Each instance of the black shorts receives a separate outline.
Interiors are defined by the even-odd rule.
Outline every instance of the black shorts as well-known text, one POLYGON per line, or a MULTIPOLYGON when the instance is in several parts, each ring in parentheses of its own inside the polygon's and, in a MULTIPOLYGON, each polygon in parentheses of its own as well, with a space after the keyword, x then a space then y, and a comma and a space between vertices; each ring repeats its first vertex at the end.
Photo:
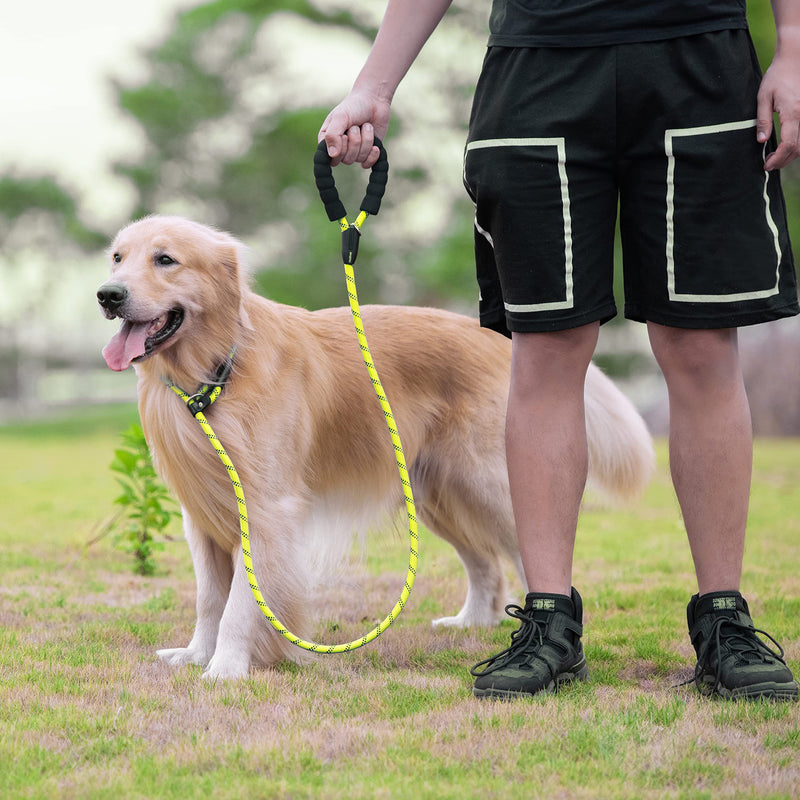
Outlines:
POLYGON ((735 327, 798 314, 797 286, 779 174, 763 170, 765 154, 776 146, 775 137, 766 146, 756 143, 756 98, 761 75, 748 32, 733 30, 656 42, 585 48, 489 48, 476 92, 464 162, 464 182, 476 206, 475 241, 482 325, 505 331, 561 330, 612 318, 616 313, 613 289, 614 236, 618 208, 624 261, 625 317, 685 328, 735 327))

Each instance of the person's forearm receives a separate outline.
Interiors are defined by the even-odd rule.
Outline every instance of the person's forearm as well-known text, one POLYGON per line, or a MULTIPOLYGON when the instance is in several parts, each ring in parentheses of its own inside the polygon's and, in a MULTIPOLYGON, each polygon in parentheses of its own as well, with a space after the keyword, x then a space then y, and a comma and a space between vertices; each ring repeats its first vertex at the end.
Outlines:
POLYGON ((771 0, 777 35, 776 54, 787 49, 800 53, 800 2, 796 0, 771 0))
POLYGON ((452 0, 389 0, 382 23, 369 56, 355 82, 353 89, 367 91, 388 101, 392 99, 397 87, 449 7, 452 0))

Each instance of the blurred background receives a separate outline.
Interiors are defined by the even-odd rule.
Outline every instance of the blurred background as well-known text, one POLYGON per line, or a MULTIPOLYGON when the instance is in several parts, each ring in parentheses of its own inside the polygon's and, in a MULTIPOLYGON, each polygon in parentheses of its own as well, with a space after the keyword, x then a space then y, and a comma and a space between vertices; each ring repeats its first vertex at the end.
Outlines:
MULTIPOLYGON (((384 10, 385 0, 214 0, 137 0, 137 4, 74 0, 68 4, 33 0, 4 9, 0 48, 0 424, 47 414, 64 406, 135 400, 134 371, 119 375, 108 371, 99 352, 117 328, 99 315, 94 294, 109 270, 104 249, 120 226, 147 213, 179 213, 232 232, 249 246, 257 290, 275 300, 313 308, 346 304, 337 227, 327 221, 312 180, 312 161, 318 130, 327 112, 346 94, 366 56, 384 10)), ((362 302, 435 305, 477 315, 472 258, 472 209, 461 184, 461 163, 472 94, 485 49, 489 0, 457 0, 399 89, 387 142, 391 169, 389 187, 380 218, 371 223, 358 262, 358 285, 362 302)), ((794 319, 741 331, 742 355, 757 434, 800 436, 800 321, 794 319)), ((644 327, 618 320, 603 327, 597 362, 620 382, 658 434, 668 423, 663 383, 648 349, 644 327)), ((750 25, 763 66, 768 66, 776 38, 768 0, 750 0, 750 25)), ((796 163, 782 173, 795 249, 800 247, 800 166, 796 163)), ((360 168, 341 169, 335 175, 346 206, 356 210, 366 178, 360 168)))

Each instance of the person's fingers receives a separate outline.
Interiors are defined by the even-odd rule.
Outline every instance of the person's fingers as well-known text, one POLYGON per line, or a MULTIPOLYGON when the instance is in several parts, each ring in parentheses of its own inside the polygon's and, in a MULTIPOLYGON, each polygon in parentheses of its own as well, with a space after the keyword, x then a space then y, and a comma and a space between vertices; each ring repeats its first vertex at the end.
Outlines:
POLYGON ((350 165, 359 161, 359 154, 362 148, 363 138, 362 127, 355 125, 351 125, 346 132, 346 145, 343 150, 341 156, 341 163, 350 165))
POLYGON ((374 145, 374 131, 373 126, 369 123, 364 123, 361 127, 361 139, 360 144, 356 158, 356 161, 367 167, 367 161, 371 156, 374 145))
POLYGON ((370 151, 368 157, 363 161, 362 166, 366 169, 371 169, 377 162, 380 156, 380 150, 377 146, 373 146, 370 151))
POLYGON ((771 93, 766 89, 763 84, 758 94, 757 101, 757 114, 756 118, 757 140, 761 143, 767 142, 772 132, 773 126, 773 103, 771 93))
POLYGON ((766 143, 773 133, 773 115, 777 113, 780 123, 780 142, 776 150, 765 159, 765 170, 781 169, 800 156, 800 96, 796 81, 796 67, 784 59, 775 59, 762 80, 757 97, 757 137, 759 142, 766 143))
POLYGON ((800 121, 794 120, 781 125, 781 140, 776 150, 768 156, 765 162, 765 169, 770 170, 780 169, 786 166, 800 156, 800 121))
POLYGON ((334 166, 340 163, 353 163, 347 159, 351 158, 354 152, 353 148, 354 144, 358 147, 358 142, 352 141, 353 137, 349 136, 351 131, 355 131, 356 139, 358 135, 358 127, 351 125, 349 112, 341 104, 332 110, 325 120, 318 134, 318 141, 325 141, 328 149, 328 153, 334 166))

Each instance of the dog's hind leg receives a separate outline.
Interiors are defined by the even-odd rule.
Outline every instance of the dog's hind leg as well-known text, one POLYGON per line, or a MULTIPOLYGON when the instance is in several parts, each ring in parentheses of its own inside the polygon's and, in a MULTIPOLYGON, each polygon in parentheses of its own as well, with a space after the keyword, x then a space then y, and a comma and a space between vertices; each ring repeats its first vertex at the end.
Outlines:
MULTIPOLYGON (((525 585, 519 554, 502 447, 483 446, 480 458, 464 447, 462 440, 457 453, 447 456, 447 446, 435 450, 440 461, 416 465, 412 482, 416 479, 422 500, 419 512, 421 521, 454 547, 466 571, 468 586, 463 608, 455 615, 434 620, 433 625, 460 627, 495 625, 504 617, 505 606, 511 601, 504 565, 506 557, 514 564, 521 582, 525 585)), ((477 444, 474 453, 480 450, 477 444)))
POLYGON ((498 552, 492 543, 487 543, 488 533, 475 531, 473 522, 465 515, 448 513, 443 506, 432 506, 425 504, 420 511, 420 520, 435 533, 454 547, 464 567, 467 578, 467 589, 465 601, 461 609, 455 616, 439 618, 433 621, 433 626, 462 627, 496 625, 503 615, 503 609, 508 600, 507 582, 498 552))
POLYGON ((452 627, 491 626, 497 624, 502 617, 502 612, 507 600, 507 587, 501 564, 497 558, 489 558, 465 547, 453 544, 466 571, 468 585, 464 603, 460 611, 454 616, 438 618, 432 621, 432 626, 452 627))
POLYGON ((209 537, 199 531, 184 510, 183 519, 185 536, 191 553, 196 580, 196 609, 197 615, 194 634, 188 646, 184 648, 164 649, 157 651, 159 657, 173 667, 190 663, 206 666, 214 654, 220 621, 224 611, 230 589, 233 572, 233 567, 230 553, 222 549, 209 537))

